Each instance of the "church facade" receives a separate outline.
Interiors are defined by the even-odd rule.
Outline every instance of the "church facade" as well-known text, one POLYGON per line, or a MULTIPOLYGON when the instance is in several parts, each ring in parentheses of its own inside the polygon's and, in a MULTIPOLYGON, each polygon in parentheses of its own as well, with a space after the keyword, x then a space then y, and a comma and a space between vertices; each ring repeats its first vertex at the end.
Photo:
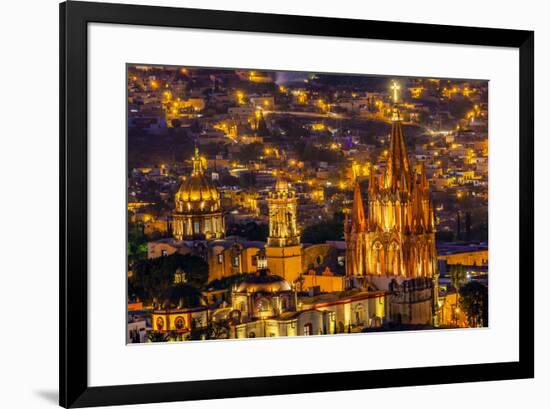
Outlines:
POLYGON ((366 209, 359 184, 355 185, 353 205, 350 215, 346 217, 344 230, 346 245, 346 276, 350 286, 370 287, 387 291, 391 294, 389 318, 393 321, 414 324, 422 324, 433 323, 437 301, 437 256, 435 244, 435 227, 433 206, 430 196, 430 190, 423 163, 415 172, 411 167, 407 155, 401 118, 398 109, 394 108, 391 130, 389 153, 384 173, 377 174, 373 169, 370 176, 366 209))

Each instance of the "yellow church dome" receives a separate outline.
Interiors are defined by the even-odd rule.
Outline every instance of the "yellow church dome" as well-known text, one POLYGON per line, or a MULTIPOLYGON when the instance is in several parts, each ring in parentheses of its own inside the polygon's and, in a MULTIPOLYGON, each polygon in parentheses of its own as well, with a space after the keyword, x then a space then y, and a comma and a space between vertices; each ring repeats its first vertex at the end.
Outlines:
POLYGON ((220 211, 220 195, 213 183, 205 175, 203 171, 203 163, 204 159, 200 157, 198 149, 195 149, 195 154, 192 160, 193 164, 193 172, 187 179, 182 182, 175 196, 176 210, 183 213, 197 213, 216 211, 220 211))
POLYGON ((284 278, 277 275, 270 274, 269 270, 263 269, 254 274, 249 275, 237 288, 236 293, 250 293, 265 292, 270 293, 291 291, 292 290, 291 286, 284 278))
POLYGON ((192 176, 183 181, 176 195, 176 201, 191 202, 195 202, 215 200, 219 200, 219 194, 216 188, 210 180, 203 174, 190 175, 192 176))

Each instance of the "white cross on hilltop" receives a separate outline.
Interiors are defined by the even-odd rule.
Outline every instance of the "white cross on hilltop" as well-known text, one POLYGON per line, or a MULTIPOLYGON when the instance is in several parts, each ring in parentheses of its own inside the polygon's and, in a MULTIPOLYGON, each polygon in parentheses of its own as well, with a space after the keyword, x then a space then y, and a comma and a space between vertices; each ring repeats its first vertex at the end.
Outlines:
POLYGON ((389 88, 392 90, 393 94, 393 100, 396 104, 399 96, 398 92, 400 89, 400 85, 395 81, 393 81, 392 84, 393 85, 389 88))

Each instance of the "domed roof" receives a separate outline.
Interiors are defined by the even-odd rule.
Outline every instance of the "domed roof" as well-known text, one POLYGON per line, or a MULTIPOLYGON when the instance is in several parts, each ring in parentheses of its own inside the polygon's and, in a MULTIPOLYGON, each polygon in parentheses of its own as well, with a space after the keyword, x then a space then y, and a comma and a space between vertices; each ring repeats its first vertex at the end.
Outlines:
POLYGON ((176 309, 188 309, 206 306, 206 303, 200 291, 189 285, 176 285, 167 289, 164 293, 162 299, 161 308, 165 310, 176 309))
POLYGON ((181 184, 176 195, 176 200, 187 202, 195 202, 215 200, 219 200, 219 194, 216 188, 213 184, 204 174, 200 173, 201 174, 193 174, 181 184))
POLYGON ((282 277, 270 274, 269 269, 263 269, 254 274, 249 275, 238 287, 236 291, 241 292, 253 293, 256 292, 278 292, 291 291, 292 289, 289 283, 282 277))
POLYGON ((175 197, 176 204, 180 206, 182 211, 189 210, 210 210, 213 206, 218 210, 220 197, 219 193, 211 180, 204 175, 203 158, 200 157, 197 147, 195 150, 195 154, 192 160, 193 164, 193 173, 181 184, 175 197), (196 209, 197 204, 203 203, 200 209, 196 209), (189 206, 182 205, 189 202, 189 206), (212 204, 212 201, 217 202, 212 204))

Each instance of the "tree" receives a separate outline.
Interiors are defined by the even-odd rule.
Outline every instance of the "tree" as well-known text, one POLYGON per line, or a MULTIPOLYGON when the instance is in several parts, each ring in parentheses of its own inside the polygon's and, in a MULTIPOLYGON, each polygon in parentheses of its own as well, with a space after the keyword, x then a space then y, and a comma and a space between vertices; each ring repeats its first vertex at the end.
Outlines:
POLYGON ((227 228, 227 236, 233 236, 233 235, 245 238, 249 240, 256 241, 266 241, 268 234, 268 225, 264 223, 259 223, 253 221, 245 223, 236 223, 230 224, 227 228))
POLYGON ((471 240, 471 214, 468 210, 468 212, 466 212, 465 226, 466 234, 466 240, 469 241, 471 240))
POLYGON ((320 222, 306 227, 302 233, 302 242, 314 244, 320 243, 324 243, 329 240, 341 240, 343 236, 343 217, 342 213, 335 213, 332 219, 320 222))
POLYGON ((317 162, 322 161, 330 163, 334 163, 340 161, 342 158, 341 154, 339 151, 326 148, 317 147, 316 145, 311 142, 307 142, 304 144, 296 144, 296 150, 300 160, 304 161, 317 162))
POLYGON ((240 175, 239 182, 240 186, 244 189, 250 189, 255 187, 256 183, 256 176, 255 172, 244 172, 244 173, 240 175))
POLYGON ((467 275, 465 267, 461 264, 452 264, 449 272, 449 276, 451 283, 452 287, 458 292, 461 286, 466 283, 467 279, 467 275))
POLYGON ((456 222, 456 227, 457 233, 456 231, 457 240, 460 240, 461 238, 461 224, 460 211, 457 211, 456 222))
POLYGON ((247 144, 241 147, 240 151, 237 156, 240 161, 244 163, 248 163, 250 161, 256 160, 262 155, 263 151, 263 144, 256 142, 252 142, 254 143, 247 144))
POLYGON ((222 174, 222 176, 220 178, 220 184, 223 186, 235 186, 239 185, 239 178, 236 177, 229 174, 222 174))
POLYGON ((208 339, 228 339, 230 336, 230 327, 228 321, 224 321, 220 322, 212 322, 209 328, 208 339))
POLYGON ((256 133, 259 136, 269 136, 269 131, 265 120, 263 114, 260 114, 260 118, 258 119, 256 133))
POLYGON ((212 288, 217 290, 224 289, 229 289, 236 285, 240 284, 243 281, 250 275, 242 272, 242 274, 236 274, 228 276, 218 279, 216 279, 209 283, 207 287, 212 288))
POLYGON ((147 254, 147 239, 144 233, 143 225, 139 223, 136 223, 128 227, 128 241, 127 246, 128 262, 130 266, 135 262, 140 259, 144 259, 147 254))
POLYGON ((200 317, 196 317, 191 320, 191 329, 189 335, 189 340, 200 340, 207 339, 210 333, 210 329, 208 326, 204 326, 200 317))
POLYGON ((200 123, 196 118, 192 123, 190 127, 191 132, 195 133, 199 133, 202 131, 202 127, 200 123))
POLYGON ((439 241, 445 242, 449 242, 454 240, 454 233, 451 231, 436 231, 436 240, 439 241))
POLYGON ((488 291, 487 286, 476 281, 472 281, 460 288, 460 306, 467 314, 469 324, 471 327, 488 326, 488 291))
POLYGON ((186 275, 187 284, 195 287, 199 289, 203 288, 208 279, 208 264, 201 258, 197 256, 188 254, 184 255, 177 253, 169 256, 165 256, 153 259, 140 260, 135 264, 133 276, 128 280, 134 290, 142 295, 147 302, 152 302, 154 298, 159 298, 165 290, 172 286, 173 282, 174 274, 178 268, 182 269, 186 275))
POLYGON ((160 342, 167 342, 169 338, 169 334, 162 333, 158 332, 150 332, 147 338, 148 342, 153 342, 151 343, 160 342))

